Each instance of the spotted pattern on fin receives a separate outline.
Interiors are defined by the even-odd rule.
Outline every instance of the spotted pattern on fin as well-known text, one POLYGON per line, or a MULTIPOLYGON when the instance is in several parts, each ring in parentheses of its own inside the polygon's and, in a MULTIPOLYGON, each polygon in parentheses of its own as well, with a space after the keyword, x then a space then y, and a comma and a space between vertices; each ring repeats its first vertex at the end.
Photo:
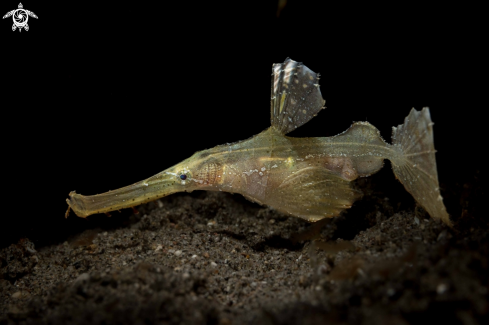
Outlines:
POLYGON ((283 134, 286 134, 309 121, 324 107, 325 102, 322 97, 319 87, 319 74, 315 73, 301 63, 296 62, 288 58, 284 63, 273 65, 272 72, 271 99, 271 124, 283 134))

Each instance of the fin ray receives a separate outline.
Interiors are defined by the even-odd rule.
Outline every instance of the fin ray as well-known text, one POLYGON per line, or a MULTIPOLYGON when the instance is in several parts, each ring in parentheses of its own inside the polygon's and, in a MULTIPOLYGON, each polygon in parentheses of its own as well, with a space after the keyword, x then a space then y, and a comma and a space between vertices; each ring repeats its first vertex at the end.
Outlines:
POLYGON ((437 172, 434 143, 433 138, 433 125, 430 114, 429 109, 425 107, 422 111, 412 110, 406 118, 403 124, 393 128, 393 144, 400 154, 391 160, 394 173, 406 189, 425 210, 435 219, 440 220, 452 227, 452 223, 444 205, 440 192, 437 172))
POLYGON ((339 214, 344 210, 348 208, 361 196, 361 192, 351 187, 351 183, 325 168, 312 167, 308 167, 300 170, 289 176, 276 188, 271 193, 267 193, 266 204, 280 211, 291 214, 312 222, 320 220, 327 217, 333 217, 339 214))
POLYGON ((325 102, 322 97, 319 87, 319 74, 315 73, 301 63, 296 62, 288 58, 284 63, 273 65, 272 72, 271 99, 271 125, 277 129, 283 134, 286 134, 311 120, 324 106, 325 102))

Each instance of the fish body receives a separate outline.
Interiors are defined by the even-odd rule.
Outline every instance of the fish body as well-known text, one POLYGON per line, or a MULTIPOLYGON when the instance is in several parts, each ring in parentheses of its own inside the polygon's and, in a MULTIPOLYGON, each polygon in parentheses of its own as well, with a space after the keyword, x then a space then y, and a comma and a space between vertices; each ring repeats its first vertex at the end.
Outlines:
POLYGON ((439 192, 430 112, 426 107, 420 112, 413 109, 403 124, 393 129, 393 144, 385 143, 376 127, 367 122, 356 122, 347 131, 333 137, 296 138, 286 136, 287 133, 306 123, 325 107, 319 88, 319 76, 301 64, 289 59, 282 64, 274 64, 272 72, 271 127, 257 135, 243 141, 218 146, 198 152, 180 163, 138 183, 116 190, 97 195, 85 196, 70 192, 69 206, 79 217, 131 207, 178 192, 198 190, 221 191, 241 194, 250 200, 268 206, 285 213, 311 221, 316 221, 326 217, 334 217, 349 207, 361 196, 361 192, 354 188, 351 182, 359 177, 372 175, 382 168, 384 159, 390 159, 396 176, 431 216, 451 225, 449 218, 439 192))

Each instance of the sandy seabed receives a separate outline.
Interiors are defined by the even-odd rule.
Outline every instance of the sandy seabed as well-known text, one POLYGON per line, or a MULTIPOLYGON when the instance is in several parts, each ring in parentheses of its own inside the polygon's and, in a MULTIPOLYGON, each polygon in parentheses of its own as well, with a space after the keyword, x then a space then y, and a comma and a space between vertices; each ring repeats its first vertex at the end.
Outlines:
MULTIPOLYGON (((198 192, 174 195, 139 207, 139 214, 130 216, 113 229, 88 229, 56 245, 36 247, 28 237, 0 251, 0 324, 188 324, 202 323, 225 324, 405 324, 434 321, 452 324, 489 324, 489 250, 488 219, 482 212, 482 190, 476 179, 463 184, 451 184, 441 190, 455 225, 454 230, 430 218, 393 179, 389 170, 378 177, 359 180, 358 185, 366 195, 349 210, 336 218, 313 224, 249 202, 240 196, 217 192, 198 192)), ((90 218, 106 218, 101 214, 90 218)))

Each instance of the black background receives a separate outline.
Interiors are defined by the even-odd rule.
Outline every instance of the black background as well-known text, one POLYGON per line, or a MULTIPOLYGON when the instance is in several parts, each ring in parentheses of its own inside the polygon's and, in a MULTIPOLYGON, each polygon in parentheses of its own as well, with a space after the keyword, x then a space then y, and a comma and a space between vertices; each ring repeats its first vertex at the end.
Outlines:
MULTIPOLYGON (((264 2, 229 1, 224 4, 166 2, 72 3, 47 4, 36 1, 23 2, 24 8, 33 11, 40 19, 29 18, 30 31, 11 32, 12 18, 0 20, 2 76, 2 128, 3 194, 0 233, 2 246, 16 242, 20 237, 28 236, 40 245, 65 240, 70 233, 109 222, 103 214, 83 220, 73 215, 64 220, 67 194, 72 190, 89 195, 125 186, 155 174, 201 150, 223 143, 243 140, 269 127, 270 67, 290 57, 322 75, 320 83, 327 110, 289 136, 331 136, 346 130, 353 121, 368 121, 377 127, 386 140, 390 142, 391 127, 402 123, 411 108, 431 107, 440 180, 442 185, 454 179, 470 179, 475 172, 484 170, 483 158, 487 147, 485 133, 487 102, 487 54, 483 50, 487 42, 480 8, 440 6, 435 8, 407 5, 322 5, 290 0, 277 17, 277 1, 264 2)), ((1 15, 17 7, 17 1, 1 1, 1 15)))

